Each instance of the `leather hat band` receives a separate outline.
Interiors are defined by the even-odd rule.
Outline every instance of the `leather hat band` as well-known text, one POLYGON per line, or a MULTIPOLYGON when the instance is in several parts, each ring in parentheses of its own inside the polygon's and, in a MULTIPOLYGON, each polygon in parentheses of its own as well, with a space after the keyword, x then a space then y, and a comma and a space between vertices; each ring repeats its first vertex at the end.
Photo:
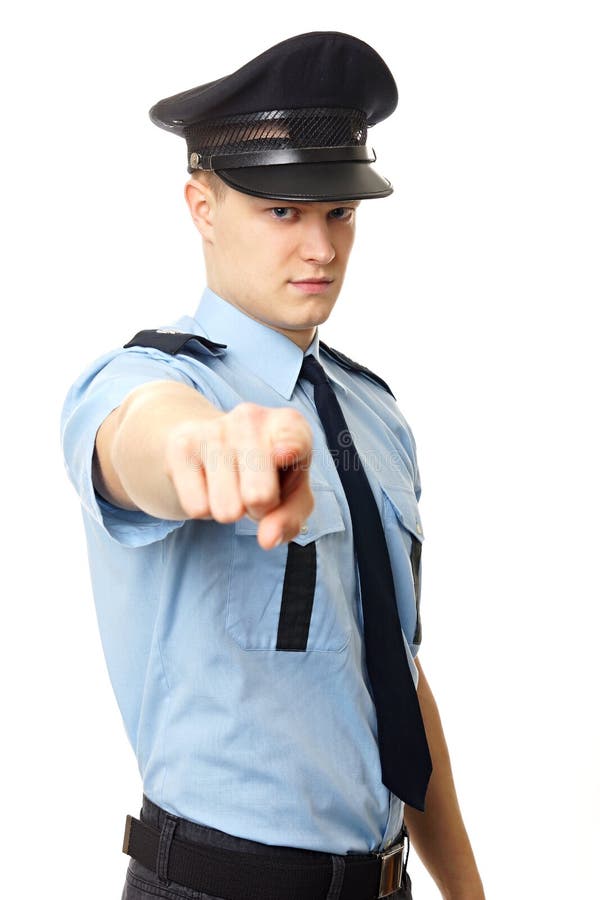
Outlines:
POLYGON ((350 146, 278 149, 230 154, 201 154, 195 151, 189 154, 189 170, 213 170, 296 163, 340 162, 347 161, 375 162, 376 157, 375 150, 364 145, 350 146))

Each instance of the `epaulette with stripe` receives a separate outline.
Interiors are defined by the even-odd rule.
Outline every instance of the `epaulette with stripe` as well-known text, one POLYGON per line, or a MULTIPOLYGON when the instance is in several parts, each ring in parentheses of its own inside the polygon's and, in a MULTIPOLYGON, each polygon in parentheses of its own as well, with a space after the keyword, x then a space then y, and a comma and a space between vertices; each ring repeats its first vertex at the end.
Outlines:
POLYGON ((375 381, 379 384, 396 400, 395 396, 387 383, 379 376, 363 365, 351 359, 344 354, 330 347, 320 339, 319 348, 324 350, 343 367, 349 370, 359 372, 367 376, 375 381))
POLYGON ((160 328, 159 329, 139 331, 129 342, 123 345, 124 348, 136 346, 158 349, 171 355, 181 353, 195 357, 208 354, 217 356, 228 345, 215 342, 203 336, 191 333, 185 333, 174 329, 160 328))

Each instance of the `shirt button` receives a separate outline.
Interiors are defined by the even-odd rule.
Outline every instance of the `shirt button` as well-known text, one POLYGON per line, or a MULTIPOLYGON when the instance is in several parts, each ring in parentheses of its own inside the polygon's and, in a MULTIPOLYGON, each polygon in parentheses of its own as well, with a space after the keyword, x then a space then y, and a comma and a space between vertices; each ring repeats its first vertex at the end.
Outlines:
POLYGON ((421 526, 417 521, 416 526, 416 530, 418 534, 421 534, 422 532, 422 528, 421 526))
POLYGON ((300 528, 300 533, 304 535, 305 534, 308 532, 308 526, 305 524, 303 524, 300 528))

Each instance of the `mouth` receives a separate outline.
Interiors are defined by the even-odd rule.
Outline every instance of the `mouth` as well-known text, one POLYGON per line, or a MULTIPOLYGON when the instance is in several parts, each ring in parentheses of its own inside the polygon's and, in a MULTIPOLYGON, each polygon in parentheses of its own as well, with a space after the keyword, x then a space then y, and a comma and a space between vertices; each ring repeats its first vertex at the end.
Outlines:
POLYGON ((290 284, 296 288, 306 293, 318 293, 326 291, 327 289, 334 279, 330 278, 305 278, 307 279, 295 280, 290 281, 290 284))

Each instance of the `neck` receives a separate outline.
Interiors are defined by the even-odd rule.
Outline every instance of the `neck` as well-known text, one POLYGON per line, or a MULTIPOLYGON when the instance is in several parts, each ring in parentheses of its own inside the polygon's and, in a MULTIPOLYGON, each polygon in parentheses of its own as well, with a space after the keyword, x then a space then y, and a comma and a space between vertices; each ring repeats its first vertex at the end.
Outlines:
POLYGON ((291 330, 273 326, 268 326, 278 331, 287 337, 299 347, 304 352, 309 346, 314 338, 316 331, 316 326, 311 326, 310 328, 301 330, 291 330))
POLYGON ((206 283, 208 288, 224 300, 244 313, 256 321, 282 334, 298 346, 301 350, 305 351, 313 340, 316 333, 316 325, 311 325, 304 328, 294 329, 276 325, 259 317, 254 315, 252 311, 236 301, 229 290, 227 290, 220 286, 218 279, 215 278, 213 273, 207 271, 207 278, 206 283))

